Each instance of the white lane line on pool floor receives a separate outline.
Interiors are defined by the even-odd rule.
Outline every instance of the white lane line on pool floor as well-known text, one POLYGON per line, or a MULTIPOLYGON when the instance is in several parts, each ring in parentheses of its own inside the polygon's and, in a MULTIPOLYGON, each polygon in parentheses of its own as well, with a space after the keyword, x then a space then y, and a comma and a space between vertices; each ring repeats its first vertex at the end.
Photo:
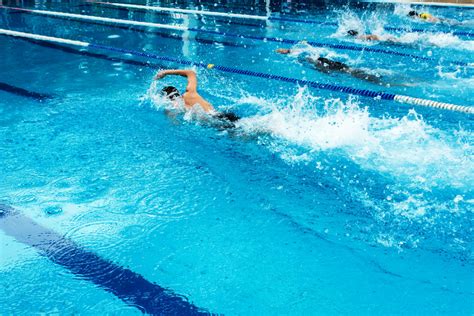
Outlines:
MULTIPOLYGON (((0 35, 6 35, 16 37, 20 37, 38 40, 55 42, 60 43, 84 47, 90 46, 94 48, 118 52, 126 53, 140 57, 146 57, 189 65, 207 66, 208 69, 215 69, 227 72, 235 73, 243 75, 248 75, 278 80, 285 82, 293 82, 297 84, 304 82, 308 85, 316 88, 325 89, 320 86, 327 86, 331 84, 324 84, 280 76, 270 75, 263 73, 254 72, 230 67, 217 66, 213 64, 208 64, 182 60, 163 56, 159 56, 152 53, 140 52, 124 49, 79 41, 40 35, 15 31, 0 29, 0 35)), ((396 102, 455 111, 470 114, 474 114, 474 106, 464 106, 407 96, 390 94, 392 100, 396 102)), ((355 92, 355 93, 348 92, 346 89, 355 90, 351 88, 334 85, 333 86, 340 90, 333 90, 336 92, 366 96, 370 94, 387 95, 385 92, 378 92, 366 90, 360 90, 363 94, 355 92), (346 91, 340 91, 342 89, 346 91)))
POLYGON ((176 12, 180 13, 193 14, 215 16, 219 16, 236 18, 251 19, 267 21, 269 17, 264 16, 251 15, 231 13, 216 12, 210 11, 197 10, 185 9, 171 8, 151 6, 131 4, 113 3, 109 2, 91 1, 87 2, 112 6, 128 8, 143 9, 153 11, 157 11, 176 12))
POLYGON ((112 18, 108 18, 96 16, 92 16, 77 14, 67 13, 54 11, 36 10, 26 9, 14 7, 2 6, 0 4, 0 8, 12 10, 22 11, 32 13, 44 15, 66 17, 76 19, 96 21, 126 25, 131 25, 149 27, 175 30, 186 31, 189 29, 183 26, 162 24, 156 23, 135 21, 131 20, 125 20, 112 18))

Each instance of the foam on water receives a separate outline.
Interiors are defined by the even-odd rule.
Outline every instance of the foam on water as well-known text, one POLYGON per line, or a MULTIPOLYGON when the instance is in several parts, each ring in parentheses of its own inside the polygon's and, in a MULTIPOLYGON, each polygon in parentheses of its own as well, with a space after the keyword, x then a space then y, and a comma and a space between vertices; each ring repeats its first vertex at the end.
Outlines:
POLYGON ((459 50, 474 51, 474 41, 468 40, 463 40, 458 37, 448 33, 414 33, 410 32, 401 35, 397 38, 401 43, 408 44, 417 44, 421 46, 433 46, 445 48, 449 48, 459 50))
POLYGON ((261 141, 272 151, 279 153, 282 158, 291 164, 303 162, 315 169, 341 168, 339 161, 333 165, 321 166, 321 156, 333 155, 336 151, 338 157, 356 164, 361 169, 379 174, 380 178, 371 190, 363 182, 355 186, 352 181, 360 171, 348 169, 342 177, 339 171, 333 172, 333 178, 341 179, 341 185, 349 193, 372 209, 374 218, 379 222, 381 231, 406 245, 416 246, 420 242, 418 234, 425 236, 426 230, 434 234, 427 239, 435 238, 446 239, 448 244, 453 242, 455 235, 457 239, 469 238, 462 218, 471 212, 472 205, 464 200, 473 193, 469 181, 474 175, 474 163, 471 143, 472 133, 461 129, 453 134, 432 127, 418 114, 413 110, 408 111, 407 115, 401 118, 379 118, 371 116, 369 110, 353 99, 346 102, 339 100, 323 100, 310 95, 305 89, 301 89, 298 94, 283 107, 276 105, 282 103, 269 101, 258 106, 267 106, 266 114, 250 117, 242 120, 239 125, 245 132, 272 136, 261 141), (405 234, 406 225, 413 226, 416 221, 420 226, 414 234, 405 234), (446 223, 454 227, 445 227, 446 223), (295 151, 295 145, 300 146, 295 151))
MULTIPOLYGON (((366 167, 392 173, 398 177, 413 177, 412 173, 406 171, 414 166, 419 174, 430 174, 436 164, 444 167, 444 161, 451 161, 459 166, 464 162, 464 158, 470 158, 466 154, 466 150, 470 150, 469 144, 463 144, 462 148, 452 147, 450 141, 457 142, 456 138, 448 139, 452 137, 430 126, 414 110, 410 110, 404 118, 372 118, 367 108, 362 106, 354 100, 345 103, 337 99, 331 99, 325 100, 311 95, 307 88, 301 88, 298 93, 290 103, 283 107, 273 105, 282 103, 269 100, 265 104, 259 99, 259 106, 267 107, 268 114, 254 116, 242 120, 239 126, 249 132, 265 131, 277 137, 303 146, 307 146, 314 151, 326 150, 336 148, 344 148, 350 157, 366 167), (413 157, 414 151, 422 154, 413 157), (325 109, 321 115, 321 108, 325 109)), ((464 182, 464 172, 459 169, 444 175, 446 181, 452 184, 464 182)), ((249 101, 249 96, 243 100, 249 101)))
POLYGON ((308 53, 314 60, 322 56, 330 59, 349 60, 351 59, 347 54, 339 53, 331 49, 318 47, 314 47, 305 42, 301 42, 291 47, 291 51, 289 55, 291 57, 296 58, 303 53, 308 53))
MULTIPOLYGON (((384 246, 405 247, 416 247, 420 244, 428 248, 443 249, 442 244, 451 245, 464 254, 467 248, 459 249, 459 245, 464 245, 469 239, 469 219, 472 215, 472 189, 469 179, 474 178, 474 164, 472 142, 472 131, 459 128, 454 132, 441 130, 429 124, 414 110, 408 110, 404 117, 379 117, 371 115, 370 110, 355 98, 344 101, 337 99, 325 99, 312 94, 307 88, 299 88, 296 95, 286 98, 263 98, 243 92, 233 100, 236 108, 245 108, 250 115, 246 115, 236 123, 235 134, 254 139, 273 153, 277 154, 290 165, 299 164, 306 165, 309 171, 329 177, 328 182, 334 184, 350 199, 355 199, 367 207, 375 224, 364 238, 384 246), (372 175, 362 180, 361 174, 372 175)), ((152 100, 152 106, 162 110, 169 110, 169 104, 160 96, 156 98, 156 87, 153 83, 145 99, 152 100)), ((179 114, 183 121, 193 122, 200 125, 209 118, 201 111, 195 110, 179 114)))
POLYGON ((384 34, 384 21, 387 19, 383 13, 375 11, 366 13, 360 17, 355 13, 349 10, 343 11, 337 11, 338 21, 338 28, 333 36, 336 37, 343 37, 347 36, 347 31, 351 30, 355 30, 362 34, 369 32, 373 34, 382 35, 384 34))
MULTIPOLYGON (((352 11, 340 11, 338 14, 338 30, 331 36, 337 38, 347 38, 347 31, 351 30, 355 30, 362 34, 373 34, 379 36, 381 40, 386 40, 392 37, 397 38, 399 44, 416 45, 421 47, 432 46, 443 48, 448 48, 457 50, 474 51, 474 41, 461 39, 453 34, 440 32, 428 32, 424 33, 410 32, 403 33, 397 36, 389 33, 384 29, 388 17, 382 12, 377 11, 365 14, 360 17, 352 11)), ((378 41, 367 41, 354 39, 358 44, 371 45, 377 45, 378 41)), ((403 10, 395 14, 406 17, 408 10, 403 6, 403 10)))
MULTIPOLYGON (((409 12, 413 10, 409 4, 402 4, 398 3, 394 5, 394 12, 393 10, 394 15, 398 16, 401 18, 406 18, 409 12)), ((425 9, 424 12, 427 12, 425 9)))

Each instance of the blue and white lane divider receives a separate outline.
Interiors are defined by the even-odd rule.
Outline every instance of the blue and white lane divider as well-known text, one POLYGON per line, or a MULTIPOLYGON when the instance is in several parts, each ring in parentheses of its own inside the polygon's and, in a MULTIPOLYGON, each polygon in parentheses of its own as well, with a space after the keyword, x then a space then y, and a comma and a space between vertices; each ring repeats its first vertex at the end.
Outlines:
POLYGON ((107 23, 118 24, 123 24, 137 26, 156 28, 184 31, 188 31, 187 27, 175 25, 161 24, 149 22, 145 22, 119 19, 94 16, 89 16, 85 15, 68 13, 62 12, 39 10, 35 10, 13 7, 9 7, 0 5, 0 8, 5 9, 32 13, 42 15, 65 17, 73 19, 78 19, 95 21, 99 21, 107 23))
POLYGON ((53 262, 65 268, 75 275, 82 279, 92 282, 106 291, 111 293, 129 305, 138 308, 141 312, 151 315, 209 315, 209 313, 188 302, 185 298, 147 280, 139 274, 105 259, 94 253, 83 248, 72 241, 40 225, 9 206, 0 204, 0 229, 20 242, 33 247, 53 262))
MULTIPOLYGON (((225 17, 230 18, 249 19, 263 21, 277 21, 294 22, 312 24, 327 24, 324 22, 319 22, 310 20, 287 18, 267 16, 252 15, 220 12, 199 10, 185 9, 163 7, 142 5, 117 3, 96 1, 87 1, 90 3, 113 6, 117 7, 135 9, 140 9, 152 11, 169 12, 173 12, 187 14, 191 14, 213 16, 225 17)), ((331 25, 338 25, 335 23, 327 22, 331 25)))
POLYGON ((113 6, 118 7, 127 8, 144 9, 154 11, 174 12, 178 13, 217 16, 233 18, 250 19, 257 20, 266 21, 270 18, 266 16, 251 15, 231 13, 217 12, 197 10, 182 9, 176 8, 170 8, 154 6, 139 5, 133 4, 127 4, 106 2, 96 1, 87 1, 90 3, 94 3, 113 6))
POLYGON ((3 35, 64 44, 110 51, 141 57, 150 58, 162 61, 171 62, 183 65, 218 70, 224 72, 280 81, 300 85, 304 85, 318 89, 362 96, 377 99, 390 100, 402 103, 461 112, 474 114, 474 107, 457 105, 418 98, 390 93, 373 91, 364 89, 360 89, 332 84, 321 83, 313 81, 293 78, 277 75, 258 72, 200 62, 195 62, 172 57, 162 56, 147 52, 131 50, 97 44, 74 40, 46 36, 3 29, 0 29, 0 35, 3 35))
MULTIPOLYGON (((172 8, 162 7, 143 5, 120 3, 93 1, 89 1, 89 3, 104 5, 115 7, 133 9, 163 12, 173 12, 186 14, 190 14, 225 17, 231 18, 250 19, 262 21, 275 21, 292 22, 319 25, 337 26, 338 24, 334 22, 322 22, 311 20, 303 19, 285 18, 268 16, 264 16, 241 14, 218 12, 199 10, 172 8)), ((384 30, 393 31, 416 32, 426 32, 426 30, 420 29, 399 28, 387 26, 384 30)), ((473 37, 473 33, 462 31, 452 31, 441 30, 436 32, 448 33, 452 33, 453 35, 473 37)))
MULTIPOLYGON (((34 10, 12 7, 0 6, 0 8, 11 10, 21 11, 29 13, 57 17, 93 21, 97 21, 114 24, 155 28, 182 31, 187 31, 211 34, 232 38, 257 40, 267 42, 276 42, 292 45, 302 42, 298 40, 278 38, 257 36, 239 34, 192 28, 185 27, 180 25, 171 25, 148 22, 101 17, 52 11, 38 10, 34 10)), ((361 46, 355 46, 340 44, 333 44, 310 41, 304 41, 312 46, 354 51, 379 53, 426 61, 440 62, 437 59, 429 57, 424 57, 411 54, 388 50, 361 46)), ((463 66, 468 66, 470 63, 459 61, 453 61, 445 60, 446 63, 463 66)))

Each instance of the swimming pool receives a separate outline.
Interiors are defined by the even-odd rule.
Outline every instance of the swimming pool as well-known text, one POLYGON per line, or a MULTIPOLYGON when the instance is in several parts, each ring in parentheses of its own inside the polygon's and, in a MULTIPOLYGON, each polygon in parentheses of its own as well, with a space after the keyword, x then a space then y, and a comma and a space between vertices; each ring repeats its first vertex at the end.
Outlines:
MULTIPOLYGON (((264 20, 195 15, 125 8, 74 1, 24 3, 21 8, 185 27, 183 31, 94 20, 83 20, 1 8, 1 29, 92 43, 116 50, 69 45, 43 40, 1 36, 0 145, 0 290, 1 314, 63 313, 129 315, 142 313, 303 314, 437 314, 464 315, 473 313, 472 217, 474 164, 472 114, 409 104, 326 89, 318 89, 275 78, 254 76, 252 72, 376 92, 394 94, 472 107, 473 91, 472 25, 430 25, 406 19, 406 6, 378 5, 324 6, 313 4, 225 2, 132 2, 136 4, 261 16, 271 15, 277 19, 264 20), (167 78, 155 85, 151 79, 158 68, 186 68, 171 60, 203 62, 204 67, 196 66, 201 94, 220 110, 231 110, 243 117, 231 131, 214 127, 199 113, 168 115, 169 105, 158 95, 162 85, 171 84, 183 89, 186 83, 181 78, 167 78), (321 73, 292 55, 276 55, 275 49, 283 47, 329 57, 382 78, 383 84, 367 82, 342 73, 321 73), (401 37, 402 44, 367 43, 344 36, 348 27, 401 37), (161 305, 149 303, 163 287, 168 292, 161 305), (271 39, 303 40, 327 45, 317 48, 307 43, 278 42, 271 39), (401 28, 424 29, 432 32, 405 31, 401 28), (373 48, 368 52, 346 47, 373 48)), ((474 20, 474 9, 427 7, 431 13, 460 21, 474 20)), ((3 6, 20 7, 15 1, 6 1, 3 6)))

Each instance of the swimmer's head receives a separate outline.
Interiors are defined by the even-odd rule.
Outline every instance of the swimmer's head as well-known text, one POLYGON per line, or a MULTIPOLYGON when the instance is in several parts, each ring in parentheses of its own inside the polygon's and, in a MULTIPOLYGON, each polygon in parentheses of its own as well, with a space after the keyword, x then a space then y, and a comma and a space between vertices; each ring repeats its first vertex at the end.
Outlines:
POLYGON ((354 30, 350 30, 346 33, 348 33, 348 35, 352 36, 356 36, 360 33, 358 31, 354 30))
POLYGON ((171 100, 173 100, 180 96, 180 94, 178 90, 175 87, 171 86, 165 86, 161 91, 162 95, 166 97, 171 100))
POLYGON ((415 11, 410 11, 408 14, 408 16, 413 17, 414 16, 418 16, 418 13, 415 11))

